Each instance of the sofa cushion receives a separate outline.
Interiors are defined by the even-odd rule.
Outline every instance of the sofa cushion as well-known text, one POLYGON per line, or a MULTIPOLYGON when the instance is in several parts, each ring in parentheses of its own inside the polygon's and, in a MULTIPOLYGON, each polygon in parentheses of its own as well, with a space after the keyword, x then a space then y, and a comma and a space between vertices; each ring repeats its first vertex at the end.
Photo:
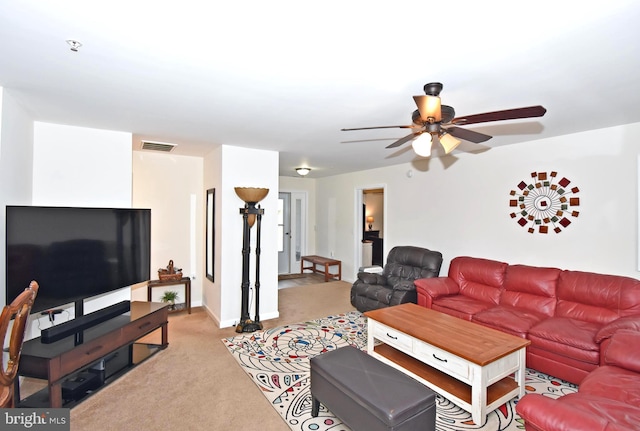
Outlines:
POLYGON ((531 393, 524 396, 516 405, 516 412, 524 419, 527 430, 568 431, 629 431, 629 424, 622 420, 620 426, 617 418, 613 421, 597 413, 585 412, 579 400, 581 395, 574 394, 566 395, 556 399, 536 393, 531 393), (578 398, 573 402, 571 398, 578 398))
POLYGON ((542 321, 546 316, 526 309, 513 307, 505 305, 499 305, 474 314, 471 320, 484 326, 490 327, 522 338, 527 338, 528 332, 530 328, 542 321))
POLYGON ((500 298, 500 304, 527 310, 535 312, 538 315, 553 316, 555 311, 556 301, 556 289, 557 283, 561 270, 556 268, 536 267, 521 265, 509 265, 506 270, 504 285, 504 290, 500 298))
POLYGON ((557 295, 558 300, 555 316, 572 318, 602 324, 608 323, 622 316, 640 314, 640 281, 627 277, 576 271, 562 271, 558 280, 557 295))
MULTIPOLYGON (((621 429, 630 430, 637 429, 638 423, 640 423, 640 407, 627 404, 611 398, 585 394, 579 392, 560 397, 557 401, 567 406, 571 406, 582 415, 595 416, 609 423, 618 426, 613 429, 621 429)), ((552 410, 551 411, 539 412, 553 418, 552 410)), ((580 422, 579 416, 573 418, 573 421, 580 422)), ((569 428, 568 430, 577 428, 569 428)))
POLYGON ((640 375, 636 372, 614 366, 606 365, 599 367, 588 374, 581 382, 579 388, 579 393, 614 399, 622 402, 640 407, 640 375))
POLYGON ((482 301, 462 295, 457 295, 453 296, 443 297, 433 300, 432 309, 438 311, 454 316, 467 320, 471 320, 472 316, 484 310, 494 307, 495 304, 482 301))
POLYGON ((599 346, 595 341, 595 335, 599 328, 598 324, 580 320, 558 317, 552 317, 546 319, 534 326, 529 331, 529 338, 532 342, 532 346, 585 362, 598 365, 599 361, 599 346))
POLYGON ((449 276, 459 285, 460 293, 470 298, 473 298, 484 303, 490 302, 498 305, 507 266, 509 266, 505 263, 486 259, 462 256, 454 258, 450 263, 449 276))

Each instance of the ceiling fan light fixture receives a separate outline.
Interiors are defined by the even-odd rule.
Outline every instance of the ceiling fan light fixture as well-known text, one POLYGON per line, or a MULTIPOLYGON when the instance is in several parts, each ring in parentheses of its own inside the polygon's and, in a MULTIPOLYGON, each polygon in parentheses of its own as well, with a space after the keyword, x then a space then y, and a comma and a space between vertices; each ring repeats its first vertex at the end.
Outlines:
POLYGON ((439 137, 440 141, 441 144, 445 151, 445 154, 448 154, 456 148, 461 142, 461 141, 457 139, 450 134, 448 133, 444 133, 439 137))
POLYGON ((310 168, 302 167, 298 167, 300 168, 296 168, 296 172, 301 176, 306 176, 311 170, 310 168))
POLYGON ((428 133, 424 133, 413 140, 412 145, 414 151, 418 156, 425 157, 430 157, 431 153, 432 141, 432 136, 428 133))
POLYGON ((420 115, 421 120, 425 123, 432 124, 441 122, 442 118, 441 107, 441 101, 440 97, 436 96, 428 95, 422 96, 413 96, 415 102, 418 108, 420 115))
POLYGON ((441 101, 440 97, 436 96, 425 96, 427 101, 426 106, 426 111, 428 114, 428 118, 433 118, 433 122, 440 122, 442 118, 441 117, 441 101))

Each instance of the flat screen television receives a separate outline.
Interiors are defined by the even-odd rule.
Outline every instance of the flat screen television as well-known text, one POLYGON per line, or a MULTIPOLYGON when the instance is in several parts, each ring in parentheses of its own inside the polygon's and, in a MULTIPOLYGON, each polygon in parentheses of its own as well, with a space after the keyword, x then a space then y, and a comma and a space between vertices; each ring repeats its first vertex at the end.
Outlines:
POLYGON ((74 303, 76 318, 83 314, 82 304, 84 299, 136 284, 150 279, 151 209, 91 208, 27 206, 6 206, 6 302, 8 303, 26 288, 31 280, 36 280, 41 285, 31 313, 34 313, 74 303))

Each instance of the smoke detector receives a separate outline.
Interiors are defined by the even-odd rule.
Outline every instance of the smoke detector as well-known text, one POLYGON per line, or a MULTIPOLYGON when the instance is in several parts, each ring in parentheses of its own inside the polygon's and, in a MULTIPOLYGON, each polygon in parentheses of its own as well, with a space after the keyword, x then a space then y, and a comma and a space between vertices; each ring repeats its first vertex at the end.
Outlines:
POLYGON ((79 48, 82 47, 82 43, 76 40, 70 39, 66 40, 66 42, 70 47, 71 51, 76 52, 78 52, 79 48))
POLYGON ((158 151, 163 152, 171 152, 177 145, 177 144, 149 141, 144 141, 143 139, 141 148, 144 150, 158 151))

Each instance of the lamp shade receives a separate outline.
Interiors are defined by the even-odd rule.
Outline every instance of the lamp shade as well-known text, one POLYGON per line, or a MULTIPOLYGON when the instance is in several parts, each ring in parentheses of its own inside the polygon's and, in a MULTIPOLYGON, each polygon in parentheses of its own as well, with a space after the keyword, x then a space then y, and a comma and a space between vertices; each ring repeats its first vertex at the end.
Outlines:
POLYGON ((419 113, 421 118, 423 122, 434 123, 440 122, 442 118, 441 115, 441 102, 440 97, 436 96, 428 95, 423 96, 413 96, 415 102, 418 108, 419 113))
POLYGON ((413 141, 412 146, 414 151, 418 156, 425 157, 429 157, 431 153, 432 139, 430 133, 424 133, 418 137, 413 141))
POLYGON ((369 223, 373 223, 374 221, 374 217, 372 216, 367 216, 366 220, 368 224, 369 223))
POLYGON ((448 154, 456 148, 456 147, 462 142, 451 135, 447 133, 446 133, 439 137, 441 145, 444 149, 446 154, 448 154))
POLYGON ((267 188, 261 188, 239 187, 235 187, 234 189, 238 197, 248 204, 252 204, 254 205, 259 202, 267 196, 269 189, 267 188))

